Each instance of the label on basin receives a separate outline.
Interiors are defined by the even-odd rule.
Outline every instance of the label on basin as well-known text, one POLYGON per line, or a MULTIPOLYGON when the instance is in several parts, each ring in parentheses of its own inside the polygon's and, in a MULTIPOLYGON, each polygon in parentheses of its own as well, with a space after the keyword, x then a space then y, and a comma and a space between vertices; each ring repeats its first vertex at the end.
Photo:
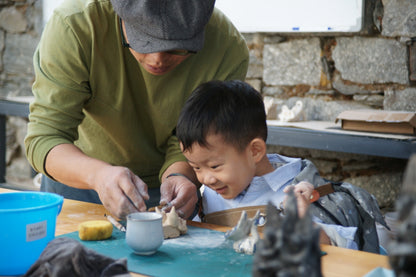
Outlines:
POLYGON ((47 233, 47 220, 40 222, 26 225, 26 241, 28 242, 38 240, 43 238, 46 237, 47 233))

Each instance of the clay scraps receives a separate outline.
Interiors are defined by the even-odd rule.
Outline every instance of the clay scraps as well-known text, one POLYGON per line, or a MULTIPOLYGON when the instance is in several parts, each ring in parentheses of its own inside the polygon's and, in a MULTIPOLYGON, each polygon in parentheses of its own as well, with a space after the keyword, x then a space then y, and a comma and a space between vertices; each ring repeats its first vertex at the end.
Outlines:
POLYGON ((155 210, 157 213, 162 214, 162 223, 164 235, 165 240, 166 239, 179 237, 181 235, 185 234, 187 231, 186 220, 178 216, 178 215, 174 206, 173 206, 170 211, 171 212, 166 212, 156 207, 155 210))
POLYGON ((260 238, 257 229, 258 223, 260 216, 260 211, 258 210, 256 214, 253 218, 247 218, 247 214, 245 210, 241 214, 240 220, 234 228, 230 230, 225 233, 225 237, 226 239, 234 241, 233 246, 234 250, 239 253, 243 253, 253 255, 256 249, 256 245, 260 238))

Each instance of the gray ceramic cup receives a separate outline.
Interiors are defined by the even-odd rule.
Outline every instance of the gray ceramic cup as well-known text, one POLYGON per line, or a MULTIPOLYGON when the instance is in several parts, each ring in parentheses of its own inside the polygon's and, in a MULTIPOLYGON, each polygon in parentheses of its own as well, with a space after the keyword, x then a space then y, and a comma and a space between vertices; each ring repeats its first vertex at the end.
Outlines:
POLYGON ((126 242, 129 247, 133 250, 135 254, 142 255, 153 255, 162 244, 164 239, 162 223, 162 215, 155 212, 138 212, 127 215, 126 242))

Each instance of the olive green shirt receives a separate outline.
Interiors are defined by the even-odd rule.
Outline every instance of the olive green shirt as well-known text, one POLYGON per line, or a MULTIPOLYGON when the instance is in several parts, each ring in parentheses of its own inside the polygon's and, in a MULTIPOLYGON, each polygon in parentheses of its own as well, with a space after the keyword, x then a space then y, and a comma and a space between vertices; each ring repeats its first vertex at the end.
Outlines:
POLYGON ((111 164, 128 167, 151 187, 160 186, 160 176, 171 163, 185 160, 180 150, 176 137, 172 135, 182 106, 190 94, 199 84, 211 80, 226 80, 237 79, 244 80, 248 65, 248 49, 242 36, 220 11, 215 10, 206 28, 204 48, 196 54, 192 55, 173 70, 161 76, 152 75, 145 71, 128 50, 122 46, 118 17, 114 12, 110 0, 71 0, 66 2, 56 10, 46 25, 34 57, 34 65, 36 77, 33 87, 34 101, 31 105, 27 135, 25 139, 26 153, 29 161, 35 170, 46 174, 44 166, 47 154, 55 145, 73 143, 89 156, 102 160, 111 164))

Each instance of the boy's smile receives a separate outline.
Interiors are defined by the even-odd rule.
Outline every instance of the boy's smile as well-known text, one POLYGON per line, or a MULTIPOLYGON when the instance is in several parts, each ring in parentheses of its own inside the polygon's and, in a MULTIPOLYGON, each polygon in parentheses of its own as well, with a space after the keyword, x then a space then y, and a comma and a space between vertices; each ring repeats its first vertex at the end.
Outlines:
POLYGON ((205 147, 195 143, 190 150, 185 151, 184 155, 195 172, 199 181, 217 192, 225 199, 230 199, 234 198, 247 188, 256 173, 256 163, 249 146, 240 153, 235 146, 225 143, 221 135, 212 135, 208 134, 206 140, 209 146, 205 147))

